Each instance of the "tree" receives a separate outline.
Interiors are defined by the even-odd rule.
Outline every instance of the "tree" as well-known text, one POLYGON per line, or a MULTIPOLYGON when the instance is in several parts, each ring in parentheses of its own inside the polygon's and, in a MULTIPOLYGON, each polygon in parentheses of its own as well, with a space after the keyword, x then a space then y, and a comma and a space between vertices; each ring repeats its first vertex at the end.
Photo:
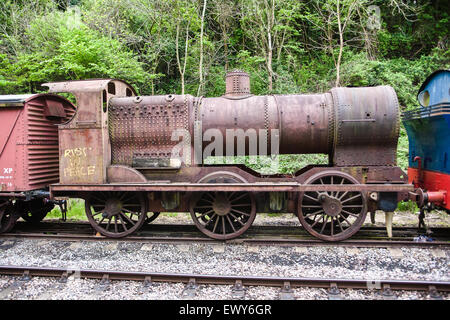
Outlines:
POLYGON ((213 10, 212 14, 213 18, 218 25, 220 30, 220 34, 223 45, 224 51, 223 57, 225 72, 227 72, 229 68, 229 39, 233 29, 231 28, 235 27, 235 20, 234 16, 237 15, 236 6, 233 1, 213 1, 213 10))
POLYGON ((203 6, 201 18, 200 40, 200 47, 199 68, 199 84, 197 94, 197 96, 200 96, 201 94, 204 80, 203 75, 203 37, 204 29, 205 15, 207 3, 207 0, 203 0, 203 6))
POLYGON ((126 80, 140 88, 147 80, 147 75, 141 64, 130 50, 122 45, 119 41, 102 36, 97 32, 88 28, 83 24, 75 26, 71 21, 72 17, 70 12, 61 13, 56 11, 51 14, 42 16, 31 23, 27 31, 27 35, 30 39, 29 52, 19 53, 14 64, 10 69, 15 83, 20 87, 26 88, 26 91, 33 92, 39 90, 42 82, 96 78, 118 78, 126 80))
POLYGON ((260 51, 265 60, 265 64, 268 74, 268 91, 273 92, 273 83, 275 74, 273 68, 273 63, 274 51, 277 56, 277 60, 281 59, 284 45, 288 38, 293 35, 293 29, 289 27, 292 22, 293 15, 299 6, 299 2, 295 0, 242 0, 240 9, 240 13, 242 18, 242 27, 246 32, 247 36, 253 40, 257 51, 260 51))

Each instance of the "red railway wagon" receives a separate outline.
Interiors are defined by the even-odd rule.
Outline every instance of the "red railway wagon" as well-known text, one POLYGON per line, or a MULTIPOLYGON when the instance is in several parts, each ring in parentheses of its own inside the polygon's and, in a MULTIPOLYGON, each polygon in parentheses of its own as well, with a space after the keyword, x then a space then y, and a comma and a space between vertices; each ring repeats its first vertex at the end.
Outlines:
POLYGON ((21 216, 30 221, 41 220, 53 208, 54 203, 48 200, 48 185, 59 182, 59 164, 58 125, 69 120, 75 112, 75 106, 69 101, 63 97, 51 94, 28 94, 26 95, 0 95, 0 227, 0 231, 4 232, 14 226, 16 220, 21 216))

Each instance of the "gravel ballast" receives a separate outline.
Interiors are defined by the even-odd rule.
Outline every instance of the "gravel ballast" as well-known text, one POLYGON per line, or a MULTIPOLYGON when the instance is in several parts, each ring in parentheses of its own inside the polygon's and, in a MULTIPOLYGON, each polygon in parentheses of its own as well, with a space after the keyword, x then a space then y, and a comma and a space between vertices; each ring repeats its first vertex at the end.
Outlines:
MULTIPOLYGON (((31 266, 129 271, 190 273, 197 274, 238 275, 357 279, 372 280, 389 279, 449 281, 449 249, 393 248, 350 248, 329 246, 317 247, 291 247, 265 246, 257 247, 240 244, 203 244, 199 243, 183 244, 166 244, 110 241, 83 241, 77 242, 54 240, 11 239, 0 241, 0 265, 31 266)), ((108 288, 99 290, 99 281, 80 279, 62 286, 56 279, 34 278, 2 299, 10 299, 180 299, 184 284, 156 284, 150 288, 144 288, 142 283, 127 281, 112 281, 108 288), (55 289, 55 283, 61 286, 55 289)), ((230 286, 202 286, 197 291, 194 299, 232 299, 230 286)), ((246 287, 245 299, 277 299, 280 288, 246 287)), ((294 288, 294 297, 301 299, 329 299, 326 289, 294 288)), ((341 290, 341 298, 346 299, 379 299, 377 291, 358 290, 341 290)), ((428 293, 424 292, 395 293, 401 299, 425 299, 428 293)), ((0 293, 4 286, 10 285, 11 277, 0 277, 0 293)))

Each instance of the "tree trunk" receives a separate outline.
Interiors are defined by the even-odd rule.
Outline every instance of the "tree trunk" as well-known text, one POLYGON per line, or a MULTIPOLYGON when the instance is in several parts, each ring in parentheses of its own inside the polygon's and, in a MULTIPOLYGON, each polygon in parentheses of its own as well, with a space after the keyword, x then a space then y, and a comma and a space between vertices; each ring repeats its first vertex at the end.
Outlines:
POLYGON ((337 17, 338 21, 339 37, 339 52, 337 61, 336 66, 336 80, 335 85, 337 88, 340 84, 340 66, 342 57, 344 41, 343 43, 343 32, 341 23, 340 10, 340 1, 338 0, 337 3, 337 17))
POLYGON ((269 93, 272 93, 273 89, 273 71, 272 66, 273 52, 272 37, 271 33, 274 22, 274 18, 275 10, 274 0, 272 0, 272 5, 271 9, 272 11, 270 15, 269 14, 267 15, 268 19, 267 24, 267 40, 268 44, 267 61, 268 76, 269 88, 269 93))
POLYGON ((197 94, 199 97, 202 91, 203 83, 203 40, 204 24, 205 12, 206 10, 207 0, 204 0, 203 4, 203 8, 201 20, 201 24, 200 43, 200 53, 199 72, 199 84, 197 94))

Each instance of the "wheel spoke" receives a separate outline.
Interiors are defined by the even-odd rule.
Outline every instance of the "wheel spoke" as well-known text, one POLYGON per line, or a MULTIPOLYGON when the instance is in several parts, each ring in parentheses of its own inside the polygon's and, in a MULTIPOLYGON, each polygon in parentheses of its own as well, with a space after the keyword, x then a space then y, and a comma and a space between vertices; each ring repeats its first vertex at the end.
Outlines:
POLYGON ((91 197, 98 200, 100 203, 104 203, 105 201, 105 199, 98 198, 100 197, 97 195, 91 194, 91 197))
POLYGON ((226 233, 225 228, 225 218, 226 217, 222 216, 222 223, 223 235, 227 234, 226 233))
POLYGON ((242 211, 235 209, 232 208, 231 211, 233 211, 246 216, 250 216, 250 214, 248 213, 246 213, 242 211))
POLYGON ((315 220, 314 218, 314 223, 310 226, 313 227, 320 221, 320 217, 319 215, 319 219, 315 220))
POLYGON ((342 200, 342 198, 346 196, 347 195, 349 191, 346 191, 337 199, 342 200))
POLYGON ((339 219, 340 215, 338 215, 336 220, 337 220, 339 226, 342 232, 344 232, 344 230, 339 219))
POLYGON ((335 235, 334 234, 334 217, 331 217, 331 236, 335 235))
POLYGON ((320 205, 304 205, 306 206, 302 206, 305 208, 324 208, 320 205))
POLYGON ((200 218, 202 218, 207 215, 213 212, 214 212, 214 210, 210 210, 206 212, 201 214, 199 217, 200 218))
POLYGON ((196 206, 195 209, 201 209, 212 208, 212 206, 208 205, 206 206, 196 206))
POLYGON ((343 204, 347 202, 357 198, 357 197, 361 197, 361 195, 359 192, 358 194, 341 202, 343 204))
POLYGON ((103 213, 104 211, 105 210, 100 210, 102 211, 99 211, 94 214, 91 215, 94 217, 98 215, 103 213))
POLYGON ((218 215, 217 218, 216 218, 214 226, 212 231, 214 234, 217 227, 218 223, 220 217, 218 215))
POLYGON ((137 212, 129 210, 123 207, 122 206, 122 211, 126 211, 125 212, 135 215, 133 214, 137 214, 137 212))
POLYGON ((320 202, 319 201, 317 198, 314 198, 306 194, 303 195, 303 196, 308 198, 309 199, 310 199, 316 202, 320 202))
POLYGON ((232 199, 228 200, 232 203, 237 201, 241 199, 246 196, 247 196, 247 193, 243 193, 243 194, 237 197, 237 198, 232 199))
POLYGON ((230 218, 229 219, 229 215, 226 215, 226 217, 228 221, 234 232, 236 232, 236 230, 230 218))
MULTIPOLYGON (((338 191, 338 193, 337 191, 335 197, 339 199, 340 199, 340 193, 342 193, 338 191)), ((341 183, 340 181, 340 185, 343 185, 345 180, 345 178, 342 178, 341 183)))
POLYGON ((341 217, 346 221, 349 226, 349 227, 353 224, 351 223, 346 219, 347 218, 342 215, 338 215, 341 217))
POLYGON ((204 197, 203 197, 197 202, 199 202, 203 201, 208 203, 213 204, 213 201, 210 200, 204 197))
POLYGON ((109 219, 108 223, 106 227, 106 231, 108 231, 111 223, 112 217, 109 217, 109 219))
POLYGON ((243 222, 232 213, 230 211, 229 215, 230 215, 243 226, 245 225, 243 222))
POLYGON ((309 213, 304 216, 306 218, 313 215, 318 216, 316 215, 322 212, 324 212, 324 210, 322 209, 317 211, 316 211, 312 213, 309 213))
POLYGON ((227 195, 227 199, 230 200, 236 192, 237 191, 234 191, 232 192, 227 195))
POLYGON ((348 213, 346 214, 356 217, 360 217, 358 215, 347 211, 343 209, 342 208, 342 212, 348 213))
POLYGON ((128 231, 128 227, 127 229, 125 222, 123 220, 121 215, 119 215, 119 218, 121 222, 123 227, 125 230, 126 231, 128 231))
POLYGON ((210 192, 207 192, 203 194, 207 196, 209 196, 214 202, 215 198, 215 197, 210 194, 210 192))
POLYGON ((120 212, 120 216, 121 215, 125 218, 134 226, 135 224, 135 222, 125 214, 122 212, 120 212))
POLYGON ((232 207, 248 207, 252 205, 251 203, 247 203, 245 204, 236 204, 230 206, 232 207))
POLYGON ((142 206, 139 204, 129 203, 131 204, 123 204, 122 207, 136 208, 140 208, 142 206))
POLYGON ((214 217, 218 215, 215 213, 211 216, 210 220, 207 221, 209 222, 206 222, 205 226, 204 224, 205 228, 212 220, 213 222, 214 217))
POLYGON ((319 233, 322 234, 325 228, 326 224, 326 223, 328 220, 328 215, 323 215, 323 224, 321 229, 319 233))

